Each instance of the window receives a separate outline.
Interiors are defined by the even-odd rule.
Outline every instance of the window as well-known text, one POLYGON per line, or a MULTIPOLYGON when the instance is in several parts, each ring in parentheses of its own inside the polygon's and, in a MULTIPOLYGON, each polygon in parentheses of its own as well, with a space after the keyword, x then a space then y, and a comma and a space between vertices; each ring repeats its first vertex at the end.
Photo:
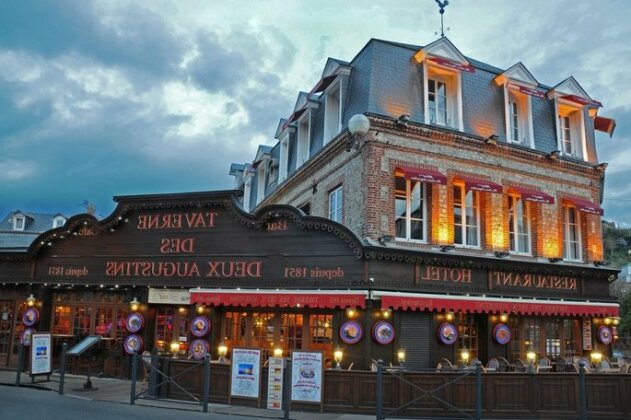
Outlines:
POLYGON ((245 182, 244 186, 243 205, 243 209, 247 212, 250 210, 251 192, 252 177, 248 175, 248 177, 245 182))
POLYGON ((583 109, 564 102, 557 99, 557 108, 558 112, 557 119, 557 124, 558 148, 563 155, 581 159, 586 159, 584 120, 583 115, 583 109))
POLYGON ((303 164, 309 159, 310 150, 310 120, 309 115, 310 113, 308 109, 305 113, 306 117, 301 118, 298 123, 297 136, 297 157, 296 168, 300 167, 303 164))
POLYGON ((462 101, 460 83, 460 72, 444 68, 430 63, 426 61, 424 64, 424 101, 425 123, 438 125, 463 131, 462 106, 462 101))
MULTIPOLYGON (((458 332, 458 351, 465 349, 469 351, 470 359, 477 358, 478 356, 478 345, 477 324, 475 314, 463 313, 458 313, 456 321, 458 332)), ((455 359, 459 359, 461 354, 457 354, 455 359)))
POLYGON ((580 215, 576 207, 565 206, 563 209, 564 244, 564 259, 568 261, 582 261, 582 249, 580 225, 580 215))
POLYGON ((301 206, 297 207, 306 215, 310 215, 310 203, 306 203, 301 206))
POLYGON ((13 221, 13 230, 20 231, 24 230, 25 226, 25 217, 23 216, 14 216, 13 221))
POLYGON ((545 319, 545 356, 548 358, 553 360, 561 355, 561 337, 562 333, 561 328, 563 324, 560 319, 545 319))
POLYGON ((517 102, 512 99, 509 103, 509 113, 510 131, 509 140, 513 142, 520 142, 519 131, 519 115, 517 102))
POLYGON ((56 228, 61 227, 65 224, 66 220, 64 217, 62 217, 58 216, 53 219, 53 228, 56 228))
POLYGON ((477 191, 466 191, 464 184, 459 185, 454 185, 454 230, 455 238, 454 243, 457 245, 472 247, 479 247, 480 239, 480 233, 479 228, 480 224, 479 209, 479 195, 477 191))
POLYGON ((341 185, 333 190, 329 194, 329 219, 338 223, 342 223, 343 219, 343 190, 341 185))
POLYGON ((508 142, 534 148, 534 143, 531 110, 531 98, 528 94, 522 93, 514 86, 505 87, 506 91, 506 122, 507 138, 508 142))
POLYGON ((341 128, 341 84, 339 81, 333 84, 325 93, 325 98, 324 102, 325 106, 324 135, 324 144, 328 143, 333 138, 340 132, 341 128))
POLYGON ((310 340, 309 349, 314 350, 320 350, 324 352, 325 360, 330 361, 333 355, 333 314, 311 314, 309 317, 309 331, 310 340))
POLYGON ((509 204, 509 228, 510 252, 522 254, 531 254, 530 216, 530 212, 529 203, 516 196, 508 196, 509 204))
POLYGON ((426 241, 427 225, 426 226, 427 211, 426 184, 397 176, 395 179, 395 215, 396 239, 426 241))
POLYGON ((278 183, 280 184, 283 180, 287 178, 288 172, 288 160, 289 152, 288 154, 289 146, 289 136, 287 135, 281 140, 280 147, 280 151, 279 174, 279 178, 278 183))
POLYGON ((265 195, 265 168, 266 164, 262 161, 257 168, 257 180, 256 203, 257 205, 262 202, 265 195))

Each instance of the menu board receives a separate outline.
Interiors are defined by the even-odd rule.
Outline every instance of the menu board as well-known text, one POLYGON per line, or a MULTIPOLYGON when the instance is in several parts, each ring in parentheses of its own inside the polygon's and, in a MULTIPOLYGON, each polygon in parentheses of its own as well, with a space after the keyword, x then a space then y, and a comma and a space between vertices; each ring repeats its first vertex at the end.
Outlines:
POLYGON ((233 348, 232 353, 231 380, 231 396, 259 399, 260 390, 260 379, 261 349, 255 349, 233 348))
POLYGON ((33 333, 31 340, 31 375, 46 374, 51 372, 51 359, 52 355, 51 342, 51 333, 33 333))
POLYGON ((322 352, 302 352, 294 351, 292 354, 292 369, 291 400, 303 402, 321 403, 322 399, 323 356, 322 352))
POLYGON ((582 325, 583 329, 583 350, 586 351, 592 350, 592 324, 591 319, 587 318, 584 318, 583 321, 582 325))
POLYGON ((267 404, 267 409, 282 410, 283 385, 284 359, 273 357, 269 359, 268 368, 268 381, 267 404))

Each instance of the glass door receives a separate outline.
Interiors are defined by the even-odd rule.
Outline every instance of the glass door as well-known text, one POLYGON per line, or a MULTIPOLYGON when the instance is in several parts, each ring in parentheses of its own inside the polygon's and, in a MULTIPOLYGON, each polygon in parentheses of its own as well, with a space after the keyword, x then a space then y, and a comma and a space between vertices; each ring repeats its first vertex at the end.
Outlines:
POLYGON ((7 365, 9 357, 11 345, 11 341, 14 306, 14 301, 0 301, 0 365, 7 365))

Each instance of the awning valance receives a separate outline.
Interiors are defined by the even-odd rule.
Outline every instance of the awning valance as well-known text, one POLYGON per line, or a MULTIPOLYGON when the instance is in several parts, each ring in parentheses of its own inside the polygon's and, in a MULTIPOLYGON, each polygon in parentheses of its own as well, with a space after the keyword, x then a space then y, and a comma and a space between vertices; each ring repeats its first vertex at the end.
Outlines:
POLYGON ((447 177, 441 173, 437 171, 429 169, 421 168, 416 168, 404 166, 398 166, 397 169, 403 173, 405 178, 419 181, 429 183, 434 183, 443 185, 447 183, 447 177))
POLYGON ((365 302, 369 292, 360 290, 355 291, 341 290, 324 290, 320 291, 314 290, 256 290, 252 289, 244 290, 209 289, 191 289, 191 303, 217 306, 264 307, 284 307, 337 308, 343 308, 352 307, 365 308, 365 302))
POLYGON ((518 90, 519 92, 527 94, 531 96, 537 97, 540 98, 545 98, 545 93, 537 90, 536 89, 524 86, 511 83, 509 83, 509 86, 518 90))
POLYGON ((317 83, 309 94, 310 97, 312 94, 324 91, 335 79, 338 75, 331 75, 323 78, 317 83))
POLYGON ((521 196, 523 200, 528 201, 539 203, 550 204, 554 204, 555 200, 553 196, 547 194, 540 191, 532 190, 526 188, 511 186, 511 190, 512 189, 518 192, 521 196))
POLYGON ((604 106, 602 104, 602 103, 596 100, 585 98, 575 95, 565 95, 560 97, 563 99, 583 106, 586 105, 590 105, 600 107, 604 106))
POLYGON ((602 316, 619 317, 619 305, 615 303, 595 302, 582 302, 553 300, 515 299, 457 296, 439 295, 416 293, 390 292, 372 291, 370 297, 374 299, 381 299, 381 309, 446 311, 476 313, 502 313, 528 315, 591 316, 602 316))
POLYGON ((456 70, 463 71, 470 73, 475 73, 475 68, 471 65, 450 60, 445 58, 439 57, 429 57, 428 60, 429 60, 443 66, 451 68, 456 70))
POLYGON ((576 197, 567 197, 567 195, 564 199, 577 207, 577 209, 583 212, 591 214, 599 215, 603 215, 604 213, 603 209, 598 205, 588 200, 576 197))
POLYGON ((489 181, 481 180, 470 178, 462 177, 465 183, 465 187, 466 191, 471 190, 483 192, 498 193, 502 193, 502 186, 496 183, 489 181))
POLYGON ((616 123, 614 119, 604 117, 596 116, 594 120, 594 128, 599 131, 607 133, 611 137, 616 126, 616 123))

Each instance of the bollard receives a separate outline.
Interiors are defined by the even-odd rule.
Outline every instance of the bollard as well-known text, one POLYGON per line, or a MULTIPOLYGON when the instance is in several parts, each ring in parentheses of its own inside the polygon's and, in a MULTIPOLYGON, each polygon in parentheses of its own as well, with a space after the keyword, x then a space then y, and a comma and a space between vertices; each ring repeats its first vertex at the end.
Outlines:
POLYGON ((579 361, 579 388, 580 420, 587 420, 586 382, 585 374, 586 370, 584 361, 579 361))
POLYGON ((384 417, 382 416, 383 398, 383 360, 379 359, 377 362, 376 383, 376 419, 380 420, 384 417))
POLYGON ((481 363, 478 359, 476 362, 476 420, 482 420, 482 377, 481 372, 482 374, 482 368, 481 363))
POLYGON ((23 370, 24 358, 24 346, 21 342, 18 346, 18 362, 16 380, 16 386, 20 386, 21 375, 23 370))
POLYGON ((203 366, 204 372, 203 381, 203 411, 204 413, 208 412, 208 405, 210 386, 210 365, 209 358, 207 355, 203 360, 203 366))
POLYGON ((60 374, 59 391, 59 395, 63 395, 64 393, 65 370, 66 362, 66 353, 68 348, 68 344, 64 341, 62 344, 62 349, 60 359, 60 368, 59 370, 60 374))
POLYGON ((285 368, 283 378, 283 390, 282 388, 283 398, 282 402, 284 413, 284 420, 288 420, 289 419, 291 403, 291 383, 292 379, 291 374, 291 359, 286 357, 285 362, 285 368))
POLYGON ((135 351, 132 355, 132 359, 131 378, 132 382, 131 383, 131 389, 130 404, 133 405, 135 404, 136 394, 137 371, 138 360, 138 356, 136 352, 135 351))

